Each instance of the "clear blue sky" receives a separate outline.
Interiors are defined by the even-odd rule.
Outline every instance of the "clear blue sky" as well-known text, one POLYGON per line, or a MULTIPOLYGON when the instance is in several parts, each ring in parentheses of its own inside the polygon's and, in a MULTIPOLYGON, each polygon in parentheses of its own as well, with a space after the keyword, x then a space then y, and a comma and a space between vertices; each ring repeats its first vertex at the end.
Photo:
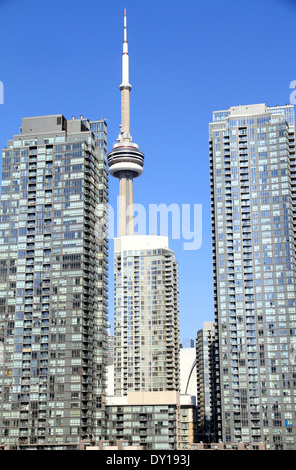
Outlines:
MULTIPOLYGON (((183 240, 171 240, 170 247, 175 251, 179 266, 180 308, 180 337, 195 338, 204 321, 213 320, 213 300, 208 135, 208 125, 213 111, 241 104, 265 103, 270 106, 288 104, 291 91, 289 87, 291 81, 296 79, 296 0, 251 0, 244 2, 233 0, 87 0, 0 0, 1 29, 0 34, 0 79, 5 85, 5 102, 0 107, 0 144, 2 148, 13 135, 18 133, 22 117, 62 113, 69 119, 72 115, 108 119, 108 151, 118 135, 120 119, 120 95, 123 10, 127 8, 130 63, 130 81, 133 87, 131 97, 131 130, 133 138, 145 153, 145 170, 141 178, 134 182, 134 201, 146 205, 150 203, 203 204, 203 241, 199 251, 183 251, 183 240)), ((113 321, 113 244, 110 242, 110 321, 113 321)), ((110 178, 110 203, 114 205, 118 190, 118 181, 110 178)))

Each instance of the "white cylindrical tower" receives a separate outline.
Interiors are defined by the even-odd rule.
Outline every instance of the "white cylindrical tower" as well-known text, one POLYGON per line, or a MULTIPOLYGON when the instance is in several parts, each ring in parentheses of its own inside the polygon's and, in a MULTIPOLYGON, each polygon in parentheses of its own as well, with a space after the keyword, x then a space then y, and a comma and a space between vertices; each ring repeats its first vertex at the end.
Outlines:
POLYGON ((124 35, 122 61, 122 82, 120 86, 121 96, 121 131, 116 142, 113 146, 112 150, 108 155, 109 174, 119 179, 119 219, 118 236, 130 235, 134 235, 133 204, 133 179, 141 175, 143 171, 144 159, 144 154, 139 150, 139 146, 133 142, 130 132, 130 92, 132 87, 129 82, 129 61, 127 35, 127 25, 126 10, 124 10, 124 35))

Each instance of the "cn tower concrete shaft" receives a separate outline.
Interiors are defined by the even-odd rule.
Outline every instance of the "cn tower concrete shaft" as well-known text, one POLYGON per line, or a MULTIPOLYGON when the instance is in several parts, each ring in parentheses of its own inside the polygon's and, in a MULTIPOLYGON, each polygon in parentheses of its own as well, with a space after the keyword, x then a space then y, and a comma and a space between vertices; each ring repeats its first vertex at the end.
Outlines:
POLYGON ((141 175, 143 171, 144 159, 144 154, 139 150, 139 146, 133 142, 130 132, 130 92, 132 87, 129 82, 129 61, 127 37, 126 10, 124 12, 124 35, 122 61, 122 82, 120 86, 121 96, 121 130, 116 142, 108 156, 109 174, 119 179, 119 198, 118 233, 118 237, 134 234, 133 192, 133 179, 141 175))
MULTIPOLYGON (((123 136, 131 136, 130 135, 130 88, 122 85, 121 88, 121 131, 123 136)), ((129 137, 125 138, 129 140, 129 137)))
POLYGON ((118 233, 119 237, 126 235, 134 235, 134 223, 133 200, 133 179, 128 175, 124 175, 124 171, 119 180, 119 222, 118 233))

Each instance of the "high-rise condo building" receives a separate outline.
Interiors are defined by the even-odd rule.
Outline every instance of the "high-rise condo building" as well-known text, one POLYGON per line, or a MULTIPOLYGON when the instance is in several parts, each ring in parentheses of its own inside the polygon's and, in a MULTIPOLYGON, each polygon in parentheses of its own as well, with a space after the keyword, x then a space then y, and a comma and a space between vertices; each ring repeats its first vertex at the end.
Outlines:
POLYGON ((209 443, 218 442, 217 408, 216 377, 216 355, 217 353, 215 327, 214 322, 204 322, 203 327, 197 332, 196 345, 196 361, 197 415, 197 442, 201 441, 209 443))
POLYGON ((133 179, 143 173, 144 155, 132 140, 130 133, 130 103, 129 62, 125 11, 124 16, 124 35, 122 63, 121 106, 121 131, 116 142, 108 156, 109 171, 111 175, 119 179, 119 220, 118 237, 114 241, 114 397, 108 398, 108 434, 111 440, 123 438, 131 441, 135 445, 143 446, 148 449, 157 448, 176 449, 179 442, 179 410, 180 404, 179 339, 178 280, 178 270, 173 251, 169 250, 167 237, 134 234, 133 193, 133 179))
POLYGON ((115 288, 114 337, 114 395, 125 395, 130 391, 176 391, 180 390, 179 359, 178 291, 178 270, 174 254, 168 247, 167 237, 136 235, 132 237, 122 237, 115 240, 115 288))
POLYGON ((295 248, 296 173, 295 162, 295 136, 294 109, 291 105, 272 107, 260 104, 247 106, 238 106, 213 113, 213 122, 209 125, 214 283, 215 319, 219 349, 219 380, 221 399, 220 413, 222 438, 225 442, 265 443, 267 449, 295 449, 296 426, 295 407, 295 390, 296 372, 294 355, 296 339, 296 317, 295 294, 296 281, 295 248))
POLYGON ((107 241, 104 228, 108 195, 108 178, 106 162, 106 125, 104 121, 91 122, 83 118, 66 120, 63 115, 23 118, 19 134, 14 136, 2 153, 2 170, 0 220, 0 320, 1 324, 0 343, 4 358, 0 365, 0 444, 10 449, 75 449, 84 437, 91 435, 98 439, 105 436, 106 429, 105 406, 106 330, 107 314, 107 241))

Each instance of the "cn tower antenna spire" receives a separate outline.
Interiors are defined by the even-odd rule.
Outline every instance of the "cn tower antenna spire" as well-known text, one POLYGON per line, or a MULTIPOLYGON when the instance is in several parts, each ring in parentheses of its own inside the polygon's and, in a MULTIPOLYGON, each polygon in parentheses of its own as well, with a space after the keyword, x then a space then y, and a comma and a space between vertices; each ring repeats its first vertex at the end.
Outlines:
POLYGON ((121 130, 117 140, 108 156, 109 174, 119 179, 119 223, 118 236, 133 235, 134 231, 133 202, 133 179, 141 175, 143 171, 144 159, 144 154, 139 150, 139 146, 132 141, 132 137, 130 133, 130 92, 132 87, 129 82, 129 60, 127 36, 127 17, 125 8, 124 13, 124 32, 122 62, 122 82, 119 87, 121 94, 121 130))
POLYGON ((124 42, 127 42, 127 28, 126 13, 126 8, 124 11, 124 42))
POLYGON ((130 85, 129 82, 129 59, 128 52, 127 31, 127 23, 126 10, 124 10, 124 39, 123 44, 122 65, 122 85, 130 85))
POLYGON ((128 52, 127 31, 127 23, 126 8, 124 11, 124 38, 123 42, 122 65, 122 82, 120 86, 121 94, 121 134, 119 138, 121 140, 131 140, 130 129, 130 92, 132 87, 129 82, 129 56, 128 52))

